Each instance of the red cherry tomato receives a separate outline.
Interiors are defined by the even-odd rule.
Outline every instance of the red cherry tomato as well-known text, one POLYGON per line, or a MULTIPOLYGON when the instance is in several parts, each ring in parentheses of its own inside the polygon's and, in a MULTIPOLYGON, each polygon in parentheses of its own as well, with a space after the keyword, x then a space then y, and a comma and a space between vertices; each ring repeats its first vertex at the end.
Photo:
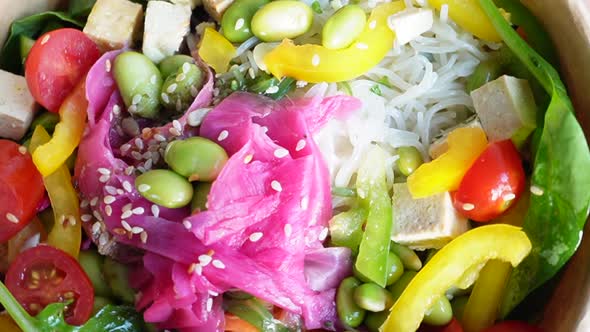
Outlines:
POLYGON ((431 326, 426 324, 422 324, 418 331, 419 332, 463 332, 463 328, 459 322, 456 318, 453 318, 447 325, 441 326, 431 326))
POLYGON ((86 322, 92 313, 94 298, 94 291, 90 280, 77 261, 65 252, 47 245, 39 245, 39 246, 28 249, 17 256, 8 269, 5 282, 7 287, 15 297, 31 315, 36 315, 48 304, 73 300, 73 303, 69 305, 65 313, 66 323, 73 325, 80 325, 86 322))
POLYGON ((537 327, 531 325, 527 323, 519 321, 505 321, 497 324, 492 327, 486 329, 481 332, 543 332, 543 330, 537 327))
POLYGON ((29 153, 25 149, 13 141, 0 139, 0 244, 8 240, 26 226, 34 215, 37 207, 43 197, 45 191, 42 177, 36 168, 29 153))
POLYGON ((457 191, 453 193, 453 202, 455 209, 470 219, 482 222, 488 221, 499 216, 515 203, 522 193, 525 185, 525 175, 520 156, 518 151, 510 139, 498 142, 490 143, 464 176, 457 191))
POLYGON ((37 102, 50 111, 57 112, 62 102, 76 84, 87 72, 100 56, 100 52, 96 44, 81 31, 75 29, 65 28, 49 32, 41 36, 33 46, 27 58, 25 66, 25 76, 32 95, 37 102))

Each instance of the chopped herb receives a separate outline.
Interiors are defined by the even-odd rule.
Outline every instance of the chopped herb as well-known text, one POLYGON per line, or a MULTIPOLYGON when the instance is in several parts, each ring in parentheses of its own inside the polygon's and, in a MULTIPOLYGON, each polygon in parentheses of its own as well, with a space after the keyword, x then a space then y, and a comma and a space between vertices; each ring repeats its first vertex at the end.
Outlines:
POLYGON ((319 2, 318 1, 314 1, 311 6, 312 10, 316 13, 318 14, 322 14, 323 12, 323 11, 319 2))
POLYGON ((356 195, 356 193, 355 189, 353 189, 345 187, 332 187, 331 191, 332 195, 336 196, 345 197, 355 197, 356 195))
POLYGON ((387 87, 391 89, 393 88, 393 86, 390 82, 388 78, 389 77, 384 76, 376 83, 378 83, 387 87))
POLYGON ((382 92, 380 87, 379 84, 375 84, 374 86, 370 88, 370 91, 379 96, 382 96, 382 92))

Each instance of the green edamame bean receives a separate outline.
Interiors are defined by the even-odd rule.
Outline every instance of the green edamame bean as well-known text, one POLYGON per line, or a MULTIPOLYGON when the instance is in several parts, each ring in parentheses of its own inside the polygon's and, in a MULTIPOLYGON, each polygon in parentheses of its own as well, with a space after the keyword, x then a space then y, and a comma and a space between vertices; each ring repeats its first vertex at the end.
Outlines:
POLYGON ((338 288, 336 296, 336 305, 338 316, 345 325, 353 328, 359 326, 363 321, 367 312, 355 303, 353 296, 355 288, 361 285, 361 282, 357 279, 353 277, 348 277, 341 282, 338 288))
POLYGON ((401 277, 404 272, 404 267, 402 262, 398 256, 394 253, 393 252, 389 252, 387 263, 389 271, 388 270, 388 275, 386 284, 389 285, 393 284, 395 282, 401 277))
POLYGON ((50 134, 54 132, 55 127, 60 120, 59 114, 51 112, 45 112, 35 117, 31 124, 30 129, 33 130, 39 125, 43 127, 50 134))
POLYGON ((200 182, 193 186, 193 190, 194 194, 191 203, 191 210, 193 214, 199 212, 207 210, 208 197, 212 184, 209 182, 200 182))
POLYGON ((412 174, 423 162, 422 156, 416 147, 410 146, 405 147, 399 147, 397 150, 399 157, 397 161, 398 167, 402 174, 408 176, 412 174))
POLYGON ((252 18, 259 8, 269 3, 271 0, 236 0, 228 8, 223 15, 221 22, 222 29, 224 35, 230 42, 239 43, 243 42, 253 36, 250 26, 252 18))
POLYGON ((357 39, 364 29, 366 22, 366 14, 360 6, 352 4, 341 8, 331 16, 325 24, 322 30, 322 45, 327 48, 332 49, 340 49, 348 47, 357 39))
POLYGON ((160 96, 162 104, 165 107, 169 110, 180 113, 188 109, 194 100, 204 83, 204 75, 202 71, 197 65, 186 62, 178 69, 176 73, 167 77, 162 87, 160 96))
POLYGON ((502 73, 502 65, 498 59, 492 58, 492 59, 480 62, 472 74, 472 75, 467 78, 466 87, 467 91, 470 92, 477 89, 485 84, 498 78, 502 73))
POLYGON ((158 115, 159 107, 159 96, 162 84, 162 78, 160 72, 156 66, 149 58, 142 54, 137 52, 127 51, 119 55, 115 60, 113 66, 113 74, 125 104, 130 114, 146 118, 154 118, 158 115))
POLYGON ((187 205, 191 201, 193 194, 193 188, 189 181, 185 178, 172 171, 160 169, 161 170, 151 170, 137 177, 135 183, 136 188, 142 196, 152 202, 165 207, 172 208, 179 208, 187 205))
POLYGON ((360 307, 366 310, 373 312, 379 312, 388 309, 392 306, 394 302, 391 294, 385 289, 374 283, 365 283, 355 288, 353 296, 355 303, 360 307))
POLYGON ((104 307, 107 305, 110 305, 114 304, 113 301, 108 298, 107 298, 100 296, 96 296, 95 294, 94 300, 92 314, 93 316, 104 307))
POLYGON ((213 181, 218 176, 228 159, 226 151, 219 145, 212 141, 202 137, 192 137, 187 139, 175 141, 169 144, 165 153, 165 162, 177 173, 186 177, 191 181, 213 181))
POLYGON ((399 257, 403 264, 404 268, 411 270, 417 271, 421 269, 422 263, 420 259, 416 253, 412 250, 406 247, 391 241, 390 250, 399 257))
POLYGON ((461 322, 463 317, 463 314, 469 298, 469 296, 458 296, 460 297, 456 297, 451 301, 451 305, 454 317, 461 322))
POLYGON ((96 295, 99 296, 108 297, 112 296, 111 290, 106 281, 102 272, 104 259, 104 256, 99 255, 96 251, 92 250, 87 250, 79 252, 79 257, 78 259, 81 266, 86 273, 90 280, 93 286, 96 295))
POLYGON ((114 296, 125 303, 133 303, 135 299, 135 293, 129 284, 128 269, 126 266, 114 260, 110 257, 106 257, 104 261, 104 276, 106 281, 110 287, 114 296))
POLYGON ((251 29, 253 34, 262 41, 269 42, 281 41, 285 38, 294 38, 303 34, 309 30, 313 21, 313 11, 308 5, 303 2, 292 0, 277 0, 269 3, 258 10, 254 15, 251 22, 251 29))
POLYGON ((158 65, 162 78, 166 78, 173 74, 176 74, 179 68, 181 68, 184 63, 194 64, 195 60, 190 56, 182 54, 178 54, 176 55, 168 56, 161 61, 158 65))
POLYGON ((439 300, 435 301, 431 308, 426 311, 423 321, 430 325, 440 326, 445 325, 450 322, 453 316, 453 313, 451 305, 448 299, 444 295, 439 298, 439 300))
POLYGON ((364 321, 364 324, 370 332, 379 332, 379 329, 383 324, 387 318, 389 314, 389 311, 385 310, 386 311, 376 312, 378 313, 372 312, 368 312, 364 321))
POLYGON ((417 273, 418 272, 412 271, 406 271, 396 282, 392 284, 387 287, 388 290, 392 296, 394 303, 399 298, 407 286, 417 273))

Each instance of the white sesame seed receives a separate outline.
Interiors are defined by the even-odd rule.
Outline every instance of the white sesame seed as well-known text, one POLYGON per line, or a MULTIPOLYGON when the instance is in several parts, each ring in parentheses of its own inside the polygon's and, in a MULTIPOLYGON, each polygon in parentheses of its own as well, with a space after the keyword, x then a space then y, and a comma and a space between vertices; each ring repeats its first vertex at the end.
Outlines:
POLYGON ((137 107, 136 105, 132 105, 128 108, 128 112, 133 114, 134 113, 137 111, 137 107))
POLYGON ((67 217, 67 220, 70 226, 75 226, 77 222, 76 216, 75 218, 73 215, 71 215, 67 217))
POLYGON ((122 219, 121 224, 125 230, 130 231, 132 230, 132 228, 127 221, 123 220, 122 219))
POLYGON ((292 225, 290 224, 285 224, 284 228, 284 232, 287 237, 290 237, 292 233, 292 225))
POLYGON ((138 187, 138 191, 141 193, 143 193, 151 189, 151 186, 147 184, 140 184, 138 187))
POLYGON ((105 212, 107 216, 111 216, 113 211, 111 206, 110 205, 106 205, 104 211, 105 209, 105 212))
POLYGON ((248 70, 248 75, 251 77, 249 78, 255 79, 256 77, 254 70, 251 66, 248 70))
POLYGON ((98 172, 103 175, 110 175, 111 173, 111 171, 109 169, 105 168, 98 168, 98 172))
POLYGON ((137 207, 132 210, 132 213, 136 215, 140 215, 144 214, 145 211, 143 207, 137 207))
POLYGON ((182 222, 184 227, 188 230, 190 230, 192 227, 192 223, 188 220, 183 220, 183 222, 182 222))
POLYGON ((191 65, 190 67, 190 63, 186 62, 182 65, 182 71, 185 75, 186 74, 190 71, 191 65))
POLYGON ((539 196, 543 195, 544 191, 543 189, 535 185, 532 185, 530 188, 530 192, 534 195, 539 196))
POLYGON ((305 211, 306 210, 307 210, 309 203, 309 198, 306 196, 304 196, 301 200, 300 205, 301 209, 305 211))
POLYGON ((154 137, 155 140, 161 142, 165 142, 166 140, 166 139, 163 135, 159 134, 155 134, 154 137))
POLYGON ((462 206, 463 210, 466 211, 470 211, 474 209, 475 207, 475 205, 470 203, 464 203, 462 206))
POLYGON ((225 264, 221 261, 217 259, 216 259, 212 261, 212 265, 216 268, 221 269, 225 269, 225 264))
POLYGON ((173 127, 169 128, 170 135, 171 134, 175 136, 180 136, 181 134, 181 132, 177 129, 173 127))
POLYGON ((119 115, 120 113, 120 112, 121 109, 119 105, 114 105, 112 109, 112 110, 115 115, 119 115))
POLYGON ((279 192, 283 191, 282 190, 282 185, 277 180, 273 180, 271 183, 271 188, 276 191, 279 192))
POLYGON ((283 148, 279 148, 274 151, 274 156, 278 158, 282 158, 287 156, 289 153, 289 151, 283 148))
POLYGON ((150 79, 150 83, 152 84, 156 84, 157 82, 157 77, 155 74, 151 76, 150 79))
POLYGON ((134 170, 135 172, 135 168, 132 166, 130 166, 125 169, 125 173, 126 175, 130 175, 133 174, 134 170))
POLYGON ((166 91, 168 92, 166 93, 174 93, 174 92, 177 88, 178 85, 175 83, 174 83, 169 86, 168 87, 166 91))
POLYGON ((122 184, 123 188, 128 192, 132 192, 133 191, 133 187, 132 186, 128 181, 124 181, 122 184))
POLYGON ((23 146, 19 146, 18 149, 19 153, 22 153, 20 154, 25 155, 27 152, 27 148, 23 146))
POLYGON ((14 214, 10 213, 6 213, 5 218, 6 216, 6 219, 12 223, 16 223, 15 224, 19 223, 19 220, 14 214))
POLYGON ((93 207, 97 205, 98 201, 98 197, 94 197, 94 198, 90 200, 90 205, 93 207))
POLYGON ((212 290, 208 290, 208 294, 215 297, 216 296, 220 295, 219 294, 218 292, 212 290))
POLYGON ((101 226, 100 222, 95 222, 92 226, 92 233, 95 234, 99 232, 101 228, 101 226))
POLYGON ((364 43, 359 42, 355 44, 356 48, 359 49, 364 50, 368 49, 368 45, 364 43))
POLYGON ((253 155, 252 154, 248 154, 244 159, 244 164, 248 164, 252 161, 253 157, 253 155))
POLYGON ((131 145, 126 143, 126 144, 121 145, 120 150, 122 154, 124 154, 128 152, 128 151, 131 147, 131 145))
POLYGON ((106 233, 102 233, 99 238, 99 245, 103 246, 106 245, 109 240, 109 236, 108 233, 104 232, 106 233))
POLYGON ((141 150, 144 148, 144 144, 142 140, 139 137, 135 139, 134 142, 137 148, 141 150))
POLYGON ((504 201, 510 201, 515 199, 516 197, 517 196, 513 193, 509 193, 507 194, 506 194, 502 197, 504 201))
POLYGON ((265 92, 265 93, 269 94, 273 94, 278 92, 279 91, 279 87, 277 86, 272 86, 268 88, 267 88, 265 92))
POLYGON ((220 142, 224 140, 229 136, 229 132, 226 130, 222 130, 224 131, 221 131, 218 137, 218 141, 220 141, 220 142))
POLYGON ((144 230, 143 228, 138 226, 133 226, 131 232, 134 234, 139 234, 145 231, 144 230))
POLYGON ((329 232, 329 229, 326 227, 324 227, 321 231, 318 236, 318 240, 320 241, 324 241, 327 237, 329 232))
POLYGON ((106 204, 110 204, 114 202, 115 202, 116 198, 115 197, 110 195, 106 195, 105 197, 104 195, 103 202, 106 204))
POLYGON ((191 86, 189 90, 190 90, 190 93, 193 98, 197 96, 199 92, 199 91, 196 86, 192 85, 194 86, 191 86))
POLYGON ((200 265, 198 263, 195 267, 195 270, 194 270, 197 275, 202 275, 203 269, 204 268, 200 265))
POLYGON ((141 242, 145 244, 146 242, 147 244, 148 234, 146 231, 144 231, 140 233, 140 238, 141 242))
POLYGON ((159 217, 160 210, 158 205, 153 204, 151 207, 151 211, 153 215, 153 216, 158 217, 159 217))
POLYGON ((180 122, 177 120, 173 120, 172 123, 173 127, 177 129, 178 131, 182 131, 182 127, 180 122))
POLYGON ((96 210, 94 210, 93 213, 93 215, 97 220, 102 221, 103 221, 103 218, 101 214, 96 210))
POLYGON ((47 33, 41 41, 41 45, 42 45, 46 44, 49 40, 51 36, 48 34, 47 33))
POLYGON ((89 201, 85 199, 83 199, 80 203, 80 208, 84 208, 88 207, 89 203, 89 201))
POLYGON ((245 22, 246 21, 242 18, 238 18, 240 19, 236 20, 234 28, 236 29, 234 30, 239 30, 244 26, 245 22))
POLYGON ((312 65, 315 67, 319 65, 320 63, 320 56, 318 54, 314 54, 312 58, 312 65))
POLYGON ((104 187, 105 191, 109 194, 112 195, 116 195, 117 191, 115 187, 107 185, 107 186, 104 187))
POLYGON ((200 108, 188 114, 188 118, 187 121, 189 125, 195 127, 199 126, 204 118, 209 112, 212 108, 200 108))
POLYGON ((177 75, 175 80, 177 81, 175 82, 180 82, 186 79, 186 75, 183 73, 181 73, 177 75))
POLYGON ((208 298, 206 302, 207 312, 211 312, 212 310, 213 304, 213 300, 212 298, 208 298))
POLYGON ((122 207, 122 211, 124 212, 126 211, 130 211, 132 208, 132 203, 129 203, 127 204, 122 207))
POLYGON ((123 195, 125 192, 121 189, 119 188, 116 190, 117 194, 118 195, 123 195))
POLYGON ((307 81, 299 80, 296 83, 296 87, 301 88, 302 88, 308 85, 308 82, 307 81))
POLYGON ((87 222, 91 220, 92 218, 93 217, 89 214, 84 214, 81 216, 81 220, 84 222, 87 222))
POLYGON ((166 104, 170 103, 170 100, 168 95, 167 94, 163 92, 162 94, 161 92, 161 98, 166 104))
POLYGON ((252 242, 256 242, 260 240, 263 236, 263 233, 261 232, 256 232, 254 233, 253 233, 249 236, 249 240, 252 242))
POLYGON ((110 177, 110 175, 103 175, 99 178, 99 182, 103 183, 107 183, 109 181, 110 177))
POLYGON ((105 63, 105 68, 106 72, 110 72, 111 70, 112 65, 110 60, 108 58, 105 63))
POLYGON ((132 150, 131 155, 134 159, 138 160, 138 161, 142 159, 142 154, 137 151, 133 151, 132 150))
POLYGON ((198 258, 199 261, 202 266, 207 266, 212 261, 212 257, 209 255, 208 255, 202 254, 204 255, 200 255, 198 258))
POLYGON ((305 148, 306 144, 306 140, 302 139, 300 139, 297 143, 295 150, 298 151, 300 151, 305 148))
POLYGON ((369 24, 369 28, 372 30, 374 30, 375 29, 377 24, 376 20, 372 20, 369 24))
POLYGON ((147 151, 146 152, 142 154, 142 159, 151 159, 152 154, 150 153, 152 152, 147 151))
POLYGON ((127 210, 122 213, 121 218, 124 219, 131 217, 133 214, 134 213, 130 210, 127 210))

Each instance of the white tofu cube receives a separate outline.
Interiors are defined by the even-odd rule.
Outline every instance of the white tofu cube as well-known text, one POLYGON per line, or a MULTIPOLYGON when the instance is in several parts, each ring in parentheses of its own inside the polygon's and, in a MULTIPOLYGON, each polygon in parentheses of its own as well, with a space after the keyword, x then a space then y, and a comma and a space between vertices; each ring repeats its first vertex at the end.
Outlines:
POLYGON ((134 41, 138 40, 141 35, 141 25, 143 18, 143 9, 141 5, 127 0, 98 0, 93 7, 83 31, 93 40, 97 43, 99 47, 102 51, 106 51, 123 48, 125 46, 133 46, 134 41))
POLYGON ((395 32, 396 38, 396 42, 400 45, 404 45, 432 28, 434 22, 432 9, 414 8, 408 8, 389 17, 388 22, 389 27, 395 32))
POLYGON ((25 78, 5 71, 0 70, 0 137, 7 138, 14 140, 20 140, 26 133, 32 121, 37 107, 33 98, 28 88, 25 78))
POLYGON ((183 41, 184 36, 189 32, 190 24, 191 10, 189 6, 172 4, 164 1, 149 1, 146 12, 142 52, 154 62, 158 63, 166 57, 175 54, 179 49, 183 41))
POLYGON ((392 240, 396 242, 417 250, 423 250, 433 248, 440 248, 457 236, 468 230, 469 226, 468 220, 457 212, 454 208, 450 194, 447 192, 420 199, 413 199, 405 182, 398 184, 394 184, 393 191, 393 223, 392 240))
POLYGON ((186 5, 190 6, 191 9, 193 9, 202 4, 202 0, 170 0, 171 3, 175 4, 186 5))
POLYGON ((203 4, 206 11, 217 21, 221 21, 222 16, 225 11, 234 1, 235 0, 203 0, 203 4))
POLYGON ((448 150, 448 145, 447 140, 448 136, 454 129, 463 128, 478 128, 483 129, 479 120, 476 116, 474 119, 467 122, 468 123, 461 124, 450 129, 443 133, 443 135, 430 144, 428 152, 432 160, 437 158, 448 150))

